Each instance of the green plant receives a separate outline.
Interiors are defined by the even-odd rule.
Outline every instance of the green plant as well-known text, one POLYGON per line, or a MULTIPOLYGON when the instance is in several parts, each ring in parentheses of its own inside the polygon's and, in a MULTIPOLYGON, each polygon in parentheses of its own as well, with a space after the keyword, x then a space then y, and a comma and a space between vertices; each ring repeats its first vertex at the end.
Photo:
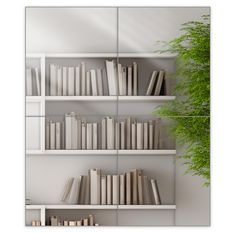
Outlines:
POLYGON ((160 52, 164 52, 177 53, 176 66, 176 73, 174 77, 176 80, 175 95, 177 96, 176 100, 161 107, 156 109, 153 113, 164 118, 173 119, 174 123, 171 130, 178 143, 182 143, 186 145, 186 149, 180 157, 187 166, 187 173, 189 173, 203 177, 205 181, 204 185, 208 186, 210 183, 210 20, 209 16, 203 16, 201 22, 190 22, 183 24, 181 36, 165 44, 168 47, 160 52))

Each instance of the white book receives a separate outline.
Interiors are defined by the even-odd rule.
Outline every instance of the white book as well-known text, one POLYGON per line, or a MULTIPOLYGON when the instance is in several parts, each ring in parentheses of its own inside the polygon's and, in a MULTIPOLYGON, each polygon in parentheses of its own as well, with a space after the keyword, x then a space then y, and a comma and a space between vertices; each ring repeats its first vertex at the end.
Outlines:
POLYGON ((158 187, 157 182, 153 179, 151 179, 151 182, 154 199, 154 203, 157 205, 160 205, 161 203, 161 201, 158 187))
POLYGON ((125 136, 125 122, 120 122, 120 137, 121 135, 120 142, 121 140, 120 145, 120 149, 124 150, 125 148, 126 139, 125 141, 126 137, 125 136))
POLYGON ((126 174, 126 203, 124 204, 129 205, 133 204, 132 203, 132 184, 131 180, 132 181, 131 177, 131 173, 129 172, 127 173, 126 174))
POLYGON ((93 215, 89 214, 88 218, 89 216, 89 226, 94 226, 94 219, 93 215))
POLYGON ((78 140, 78 131, 76 115, 74 112, 71 112, 71 133, 72 133, 71 137, 72 141, 72 145, 71 146, 73 150, 74 148, 74 150, 78 148, 78 144, 77 146, 78 140))
POLYGON ((122 74, 123 76, 122 65, 120 64, 118 64, 118 81, 119 93, 120 97, 122 95, 124 95, 123 90, 123 79, 122 74))
POLYGON ((107 191, 106 188, 106 175, 101 175, 101 205, 105 205, 107 204, 106 201, 107 196, 106 198, 107 191))
POLYGON ((137 132, 136 130, 137 134, 137 143, 136 147, 137 145, 137 150, 142 150, 143 148, 143 123, 137 123, 137 132))
POLYGON ((37 94, 39 97, 41 94, 40 81, 38 68, 35 68, 35 74, 36 80, 37 94))
POLYGON ((138 186, 138 203, 139 205, 143 205, 144 204, 143 193, 143 180, 142 171, 140 170, 138 170, 137 175, 138 175, 137 179, 138 183, 137 188, 138 186))
POLYGON ((152 192, 150 184, 150 181, 147 176, 143 176, 143 194, 144 204, 147 205, 151 205, 152 203, 152 192))
POLYGON ((101 149, 107 149, 107 119, 105 118, 103 118, 101 124, 101 149))
POLYGON ((65 149, 65 124, 64 119, 61 123, 61 149, 65 149))
POLYGON ((78 138, 77 145, 77 149, 80 149, 78 150, 82 149, 82 123, 81 119, 77 118, 77 140, 78 138))
POLYGON ((131 171, 132 187, 132 204, 137 205, 138 203, 138 178, 137 169, 133 169, 135 170, 131 171))
POLYGON ((32 96, 33 94, 33 90, 32 86, 33 88, 32 81, 32 70, 29 68, 27 68, 26 71, 26 95, 28 96, 32 96))
POLYGON ((134 122, 133 124, 132 122, 131 133, 131 149, 135 150, 136 148, 136 122, 134 122))
POLYGON ((80 185, 80 178, 76 179, 78 178, 74 178, 74 180, 71 188, 70 195, 68 200, 68 204, 74 204, 74 205, 78 203, 78 196, 80 185))
POLYGON ((117 83, 115 69, 114 65, 114 61, 110 61, 106 60, 106 64, 107 76, 108 81, 109 93, 110 96, 117 95, 117 83))
POLYGON ((76 74, 75 77, 75 94, 76 96, 80 96, 81 94, 81 79, 80 70, 80 66, 77 66, 75 69, 76 74))
POLYGON ((107 149, 111 150, 114 149, 114 119, 111 117, 107 117, 107 149))
POLYGON ((50 126, 49 122, 46 122, 46 141, 45 145, 46 143, 45 147, 46 145, 46 150, 50 149, 50 126))
POLYGON ((67 96, 68 95, 67 88, 67 81, 68 83, 67 76, 67 67, 63 67, 62 70, 63 71, 62 74, 62 81, 63 79, 62 84, 63 82, 62 92, 63 96, 67 96))
POLYGON ((57 84, 56 86, 57 80, 56 80, 57 78, 57 66, 53 64, 51 64, 50 67, 50 95, 52 96, 56 96, 57 84))
POLYGON ((82 140, 82 146, 81 144, 82 149, 86 149, 86 123, 84 122, 83 121, 81 125, 82 131, 82 138, 81 142, 82 140))
POLYGON ((119 175, 113 175, 112 178, 112 202, 113 205, 118 205, 119 203, 119 175))
POLYGON ((138 92, 137 94, 138 90, 138 72, 137 63, 135 62, 133 62, 133 95, 136 96, 137 96, 138 92))
POLYGON ((150 79, 148 87, 146 93, 147 96, 151 95, 153 91, 154 85, 156 81, 157 73, 157 71, 153 71, 150 79))
POLYGON ((87 71, 86 74, 86 94, 87 96, 91 96, 91 78, 90 71, 87 71))
POLYGON ((115 149, 118 149, 116 150, 120 149, 120 124, 121 123, 117 122, 115 124, 115 149))
POLYGON ((159 73, 157 82, 154 94, 156 96, 158 96, 160 93, 163 81, 165 72, 162 70, 160 70, 159 73))
POLYGON ((154 136, 153 131, 154 131, 153 128, 153 122, 151 121, 149 121, 149 132, 148 130, 149 134, 149 137, 148 135, 149 141, 149 149, 152 150, 153 148, 153 134, 154 136))
POLYGON ((158 118, 155 120, 154 129, 154 149, 159 149, 159 145, 160 137, 159 138, 160 134, 160 118, 158 118))
POLYGON ((82 96, 86 95, 86 76, 85 63, 83 62, 81 62, 81 94, 82 96))
POLYGON ((112 204, 112 176, 111 175, 107 175, 107 204, 110 205, 112 204))
POLYGON ((56 130, 56 148, 54 149, 61 149, 61 126, 60 122, 56 122, 56 126, 55 124, 56 130))
POLYGON ((91 150, 92 150, 92 123, 87 123, 87 127, 86 138, 86 149, 91 150))
POLYGON ((98 125, 97 123, 93 123, 92 126, 92 148, 93 150, 97 150, 98 148, 98 125))
POLYGON ((148 135, 149 135, 148 130, 148 122, 144 122, 144 131, 143 129, 144 133, 144 138, 143 136, 144 139, 143 145, 144 143, 143 148, 145 150, 149 149, 148 148, 148 144, 149 140, 148 135))
POLYGON ((71 115, 68 113, 69 114, 65 114, 65 149, 70 150, 72 149, 72 123, 71 115))
POLYGON ((50 148, 51 150, 55 150, 55 141, 56 143, 55 139, 56 141, 55 134, 55 123, 51 121, 50 122, 50 148))
POLYGON ((67 182, 65 187, 64 192, 61 199, 62 202, 66 202, 69 198, 71 190, 74 180, 74 178, 69 178, 67 182))
POLYGON ((100 195, 101 191, 100 182, 101 171, 98 169, 90 169, 90 204, 93 205, 99 205, 100 203, 100 195))
POLYGON ((88 176, 85 176, 81 175, 80 178, 80 187, 78 199, 78 204, 85 204, 86 189, 87 179, 86 181, 87 177, 88 176))
POLYGON ((120 177, 120 203, 118 204, 122 205, 125 205, 125 175, 121 174, 120 177))
POLYGON ((91 204, 90 199, 90 191, 91 193, 90 188, 90 174, 88 174, 86 181, 86 188, 85 193, 86 193, 85 197, 85 201, 84 204, 89 205, 87 204, 91 204))
POLYGON ((74 96, 75 87, 74 82, 75 84, 74 79, 75 79, 74 74, 74 67, 68 67, 68 96, 74 96))
POLYGON ((133 94, 132 89, 133 89, 132 76, 132 67, 130 66, 128 66, 127 71, 128 77, 128 81, 127 85, 128 89, 127 87, 128 91, 127 89, 128 93, 127 92, 128 96, 131 96, 133 94))
POLYGON ((97 80, 96 75, 96 71, 92 69, 91 71, 90 69, 91 83, 91 90, 92 90, 91 92, 93 96, 97 96, 98 94, 97 80))
POLYGON ((88 219, 83 219, 83 226, 88 226, 88 219))
POLYGON ((102 73, 102 69, 97 69, 97 80, 98 94, 99 96, 103 96, 104 94, 103 86, 102 73))
POLYGON ((126 149, 129 149, 127 150, 131 149, 131 129, 132 121, 131 117, 128 117, 126 120, 126 149))
POLYGON ((62 84, 63 86, 62 79, 62 68, 60 67, 58 67, 57 72, 57 96, 62 96, 62 84))
POLYGON ((127 71, 126 67, 122 67, 122 76, 123 82, 122 80, 123 87, 122 85, 123 89, 122 92, 125 97, 127 94, 127 71))

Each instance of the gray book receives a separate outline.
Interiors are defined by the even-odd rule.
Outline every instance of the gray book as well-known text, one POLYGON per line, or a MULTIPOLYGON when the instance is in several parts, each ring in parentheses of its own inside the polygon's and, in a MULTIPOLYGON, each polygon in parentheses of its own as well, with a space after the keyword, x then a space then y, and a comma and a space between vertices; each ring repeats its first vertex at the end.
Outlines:
POLYGON ((133 62, 133 95, 136 96, 137 96, 138 92, 138 72, 137 63, 135 62, 133 62))
POLYGON ((132 123, 131 132, 131 147, 134 151, 136 148, 136 122, 134 122, 132 123))
POLYGON ((118 205, 119 203, 119 175, 113 175, 112 178, 112 204, 114 205, 118 205))
POLYGON ((152 95, 153 89, 156 81, 157 75, 157 71, 153 71, 150 79, 148 87, 146 93, 147 96, 152 95))
POLYGON ((85 63, 83 62, 81 62, 81 94, 82 96, 86 95, 86 74, 85 63))
POLYGON ((46 122, 46 140, 45 147, 46 145, 46 150, 50 149, 50 124, 47 120, 46 122))
POLYGON ((74 72, 74 67, 68 67, 68 95, 70 96, 74 96, 75 92, 75 87, 74 83, 75 85, 74 79, 75 81, 74 72))
POLYGON ((56 141, 55 134, 55 123, 51 121, 50 122, 50 148, 51 150, 55 150, 55 141, 56 143, 55 139, 56 141))
POLYGON ((78 199, 78 204, 85 204, 86 188, 87 179, 86 181, 87 177, 88 176, 85 176, 81 175, 80 178, 80 187, 78 199))
POLYGON ((150 182, 150 181, 147 176, 143 176, 143 194, 144 204, 147 205, 151 205, 153 202, 153 197, 152 188, 150 182))
POLYGON ((111 117, 107 117, 107 149, 111 150, 114 149, 114 119, 111 117))
POLYGON ((61 149, 61 126, 60 122, 56 122, 56 126, 55 124, 56 130, 56 148, 54 149, 61 149))
POLYGON ((126 140, 125 134, 126 136, 125 131, 125 122, 120 122, 120 132, 121 136, 120 141, 121 139, 120 148, 120 149, 124 150, 126 147, 125 146, 126 142, 125 138, 126 140))
POLYGON ((122 82, 123 86, 121 87, 123 87, 122 92, 125 97, 127 94, 127 68, 126 67, 122 67, 122 77, 123 81, 122 82))
POLYGON ((77 149, 80 149, 78 150, 82 149, 82 120, 78 118, 77 119, 77 149))
POLYGON ((78 129, 76 116, 74 112, 71 112, 71 129, 72 137, 71 135, 72 139, 72 146, 71 144, 72 149, 76 150, 78 147, 78 129))
POLYGON ((62 92, 63 96, 67 96, 68 95, 67 88, 67 81, 68 83, 67 78, 67 67, 63 67, 62 70, 62 92))
POLYGON ((63 86, 61 85, 63 85, 62 74, 62 68, 60 67, 58 67, 57 72, 57 96, 62 96, 62 90, 63 86))
POLYGON ((51 96, 55 96, 56 94, 57 85, 56 87, 57 80, 56 80, 57 78, 57 66, 53 64, 51 64, 50 67, 50 94, 51 96))
POLYGON ((27 68, 26 71, 26 94, 27 96, 31 96, 33 95, 33 91, 32 76, 32 70, 29 68, 27 68))
POLYGON ((72 149, 72 123, 71 114, 69 113, 67 114, 65 114, 65 149, 70 150, 72 149))
POLYGON ((40 96, 41 94, 41 88, 39 75, 39 71, 37 67, 33 70, 35 70, 36 86, 37 92, 37 96, 40 96))
POLYGON ((133 92, 132 90, 133 90, 132 75, 132 66, 128 66, 128 73, 127 71, 128 77, 128 81, 127 85, 128 89, 128 96, 132 96, 133 92))
POLYGON ((126 180, 125 184, 126 186, 126 205, 131 205, 132 203, 132 184, 131 173, 129 172, 127 173, 126 174, 126 180))
POLYGON ((133 205, 137 205, 138 203, 138 178, 137 169, 133 169, 135 170, 131 171, 132 188, 132 203, 133 205))
POLYGON ((87 127, 86 138, 86 149, 91 150, 92 150, 92 123, 87 123, 87 127))
POLYGON ((97 129, 98 131, 97 123, 93 123, 92 126, 92 148, 93 150, 97 150, 98 148, 98 133, 97 129))
POLYGON ((93 205, 99 205, 100 203, 100 195, 101 191, 100 182, 101 173, 100 169, 90 169, 90 204, 93 205))
POLYGON ((156 96, 160 95, 160 93, 164 77, 165 72, 162 70, 160 70, 159 73, 157 82, 154 94, 156 96))
POLYGON ((152 150, 153 148, 153 135, 154 137, 153 131, 154 133, 153 122, 151 121, 149 121, 149 131, 148 129, 149 134, 148 139, 149 137, 149 149, 152 150))
POLYGON ((126 119, 126 149, 129 150, 131 149, 131 133, 132 119, 133 118, 129 117, 126 119))
POLYGON ((75 179, 73 178, 69 178, 67 182, 65 187, 64 192, 61 199, 62 202, 66 202, 69 198, 73 183, 75 179))
POLYGON ((142 143, 144 143, 143 147, 145 147, 142 149, 147 150, 148 148, 148 144, 149 140, 148 135, 149 135, 148 130, 148 122, 144 122, 144 131, 143 129, 144 133, 144 142, 142 143))
POLYGON ((137 123, 137 150, 142 150, 143 148, 143 123, 137 123))
POLYGON ((107 149, 107 119, 105 118, 103 118, 101 124, 101 149, 107 149))
POLYGON ((122 205, 125 205, 125 175, 121 174, 120 177, 120 203, 118 204, 122 205))
POLYGON ((63 121, 61 123, 61 149, 65 149, 65 123, 63 118, 63 121))
POLYGON ((82 149, 86 149, 86 123, 84 122, 83 121, 81 125, 82 131, 82 141, 81 139, 82 143, 82 149))
POLYGON ((155 120, 154 129, 154 149, 159 149, 159 145, 160 137, 159 139, 160 133, 160 118, 158 118, 155 120))
POLYGON ((96 75, 96 71, 92 69, 91 71, 90 69, 91 81, 91 92, 93 96, 97 96, 98 94, 98 88, 96 75))
POLYGON ((86 95, 89 96, 91 95, 91 80, 90 71, 87 71, 86 74, 86 95))
POLYGON ((85 192, 86 196, 85 194, 85 200, 84 204, 87 204, 85 205, 90 204, 90 175, 88 175, 86 181, 86 188, 85 192))
POLYGON ((110 205, 112 204, 112 176, 111 175, 107 175, 107 204, 110 205))
POLYGON ((161 200, 158 187, 157 182, 153 179, 151 179, 152 191, 153 191, 154 201, 156 205, 161 205, 161 200))
POLYGON ((122 74, 123 76, 122 65, 120 64, 118 64, 118 81, 119 93, 120 97, 122 95, 124 95, 123 90, 123 79, 122 74))
POLYGON ((138 190, 138 203, 139 205, 143 205, 144 204, 143 195, 143 179, 142 172, 143 171, 139 170, 137 172, 138 178, 137 176, 138 186, 137 184, 138 190))
POLYGON ((75 94, 76 96, 80 96, 81 94, 81 79, 80 70, 80 66, 77 66, 75 69, 75 74, 76 72, 75 77, 75 94))
POLYGON ((120 124, 121 123, 117 122, 115 124, 115 149, 118 149, 116 150, 120 149, 120 124))
POLYGON ((99 96, 103 96, 104 95, 103 86, 102 73, 102 69, 97 69, 97 82, 98 94, 99 96))
POLYGON ((106 185, 107 181, 106 180, 106 175, 101 175, 101 205, 105 205, 107 204, 106 199, 107 199, 107 195, 105 194, 107 194, 106 185))

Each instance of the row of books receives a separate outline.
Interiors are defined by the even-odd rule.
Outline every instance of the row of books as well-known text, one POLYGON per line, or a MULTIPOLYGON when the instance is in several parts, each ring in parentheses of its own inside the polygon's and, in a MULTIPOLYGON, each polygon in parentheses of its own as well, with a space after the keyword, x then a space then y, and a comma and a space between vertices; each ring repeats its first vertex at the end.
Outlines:
POLYGON ((119 122, 112 117, 105 117, 99 122, 87 122, 73 112, 66 114, 63 121, 54 121, 50 120, 46 122, 46 150, 58 150, 62 149, 69 150, 85 150, 110 149, 108 150, 117 149, 131 149, 135 150, 162 149, 162 142, 161 137, 162 131, 160 122, 160 118, 143 122, 138 122, 135 118, 131 117, 119 122))
MULTIPOLYGON (((110 61, 106 60, 105 62, 106 66, 106 70, 100 69, 94 69, 86 70, 86 66, 85 62, 81 62, 78 66, 73 67, 71 66, 67 67, 56 64, 50 64, 48 85, 49 89, 48 91, 49 95, 54 96, 100 96, 107 95, 114 96, 118 95, 123 96, 134 96, 138 95, 138 65, 134 61, 132 65, 124 66, 120 63, 116 65, 114 61, 110 61)), ((149 84, 146 91, 146 95, 164 95, 164 82, 165 72, 162 70, 158 71, 153 71, 150 80, 149 84)))
POLYGON ((39 220, 32 220, 31 222, 31 226, 41 226, 41 221, 39 220))
POLYGON ((153 205, 151 204, 160 205, 161 201, 157 181, 153 179, 149 179, 146 175, 144 175, 142 170, 138 169, 133 170, 124 174, 116 175, 107 175, 102 173, 100 169, 89 169, 88 176, 82 175, 77 178, 71 177, 67 182, 61 201, 68 204, 79 204, 102 205, 153 205))
POLYGON ((54 226, 99 226, 99 224, 94 222, 94 216, 91 214, 89 214, 88 218, 84 218, 77 220, 61 220, 61 218, 57 216, 53 216, 49 217, 49 224, 47 225, 54 226))
POLYGON ((26 95, 29 96, 40 96, 41 94, 40 84, 40 80, 38 68, 27 68, 26 71, 26 95))

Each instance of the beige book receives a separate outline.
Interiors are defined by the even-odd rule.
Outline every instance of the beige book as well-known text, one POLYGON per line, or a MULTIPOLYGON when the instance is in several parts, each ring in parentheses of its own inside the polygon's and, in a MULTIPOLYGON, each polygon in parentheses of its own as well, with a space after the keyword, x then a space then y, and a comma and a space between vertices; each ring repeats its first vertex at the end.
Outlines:
POLYGON ((101 149, 107 149, 107 119, 105 118, 103 118, 101 124, 101 149))
POLYGON ((56 126, 55 124, 56 130, 56 148, 54 149, 61 149, 61 126, 60 122, 56 122, 56 126))
POLYGON ((128 89, 128 94, 127 92, 128 96, 134 95, 133 94, 133 90, 132 75, 132 66, 128 66, 127 71, 128 77, 128 81, 127 85, 128 89))
POLYGON ((75 69, 75 94, 76 96, 80 96, 81 94, 81 79, 80 70, 80 66, 77 66, 75 69))
POLYGON ((154 94, 156 96, 158 96, 160 93, 163 81, 165 72, 162 70, 160 71, 159 72, 158 78, 154 94))
POLYGON ((160 137, 159 139, 160 133, 160 118, 158 118, 155 120, 154 129, 154 149, 159 149, 159 145, 160 137))
POLYGON ((88 217, 89 221, 89 226, 94 226, 94 219, 93 215, 90 214, 88 217))
POLYGON ((56 141, 55 128, 55 123, 51 121, 50 122, 50 148, 51 150, 55 150, 55 148, 56 144, 54 143, 56 143, 55 139, 56 141))
POLYGON ((71 112, 71 132, 72 134, 71 138, 72 142, 71 145, 71 149, 77 150, 76 149, 78 148, 77 144, 78 142, 78 138, 77 140, 78 136, 77 123, 76 114, 73 112, 71 112))
POLYGON ((132 203, 132 186, 131 173, 129 172, 127 173, 126 174, 126 183, 125 181, 126 189, 126 205, 131 205, 132 203))
POLYGON ((120 122, 120 132, 121 136, 120 141, 121 139, 120 145, 120 149, 124 150, 126 147, 125 146, 126 142, 125 138, 126 140, 125 133, 125 122, 120 122))
POLYGON ((93 123, 92 126, 92 148, 93 150, 97 150, 98 148, 98 126, 97 128, 98 124, 97 123, 93 123))
POLYGON ((153 202, 152 188, 151 187, 150 181, 147 176, 143 176, 143 194, 144 204, 147 205, 151 205, 153 202))
POLYGON ((121 174, 120 177, 120 203, 118 204, 122 205, 125 205, 125 175, 121 174))
POLYGON ((133 124, 132 122, 131 131, 131 149, 135 150, 137 148, 136 145, 136 122, 134 122, 133 124))
POLYGON ((138 186, 137 184, 138 188, 138 204, 142 205, 144 204, 143 195, 143 180, 142 171, 140 170, 138 170, 138 186))
POLYGON ((84 204, 89 205, 87 204, 91 204, 90 201, 90 175, 88 175, 86 179, 86 186, 85 195, 85 199, 84 204))
POLYGON ((133 205, 137 205, 138 203, 138 180, 137 169, 133 169, 135 170, 131 171, 132 188, 132 203, 133 205))
POLYGON ((158 187, 157 182, 153 179, 151 179, 152 191, 153 191, 154 201, 156 205, 160 205, 161 203, 161 201, 158 187))
POLYGON ((92 123, 87 123, 87 127, 86 138, 86 149, 88 150, 92 150, 92 123))
POLYGON ((61 123, 61 149, 65 149, 65 123, 64 118, 61 123))
POLYGON ((136 96, 137 96, 138 92, 138 72, 137 63, 135 62, 133 62, 133 95, 136 96))
POLYGON ((46 122, 46 150, 49 150, 50 148, 50 124, 47 120, 46 122))
POLYGON ((112 204, 114 205, 118 205, 119 203, 119 175, 113 175, 112 178, 112 204))
POLYGON ((62 92, 63 96, 67 96, 68 95, 67 88, 67 81, 68 83, 67 78, 67 67, 63 67, 62 70, 62 92))
POLYGON ((68 220, 64 220, 63 222, 63 226, 68 226, 69 225, 69 221, 68 220))
POLYGON ((96 71, 92 69, 91 71, 90 69, 91 81, 91 91, 93 96, 97 96, 98 94, 98 88, 97 84, 96 71))
POLYGON ((57 96, 62 96, 62 67, 58 67, 57 72, 57 96))
POLYGON ((36 226, 41 226, 41 221, 37 220, 36 222, 36 226))
POLYGON ((143 129, 144 133, 144 138, 143 136, 144 140, 144 144, 143 149, 146 150, 148 149, 148 144, 149 140, 148 135, 148 122, 144 122, 144 131, 143 129))
POLYGON ((90 169, 90 204, 93 205, 99 205, 100 203, 100 197, 101 189, 100 185, 101 179, 100 180, 101 173, 100 169, 90 169))
POLYGON ((126 149, 129 150, 131 149, 131 132, 132 118, 130 117, 129 116, 126 120, 126 149))
POLYGON ((148 129, 149 134, 148 139, 149 137, 149 145, 148 145, 150 150, 154 149, 153 148, 153 130, 154 132, 153 127, 153 122, 151 121, 149 121, 149 131, 148 129))
POLYGON ((83 219, 83 226, 88 226, 89 224, 88 223, 88 219, 83 219))
POLYGON ((81 124, 82 136, 81 140, 82 138, 81 142, 82 140, 82 149, 86 149, 86 124, 87 123, 83 122, 81 124))
POLYGON ((33 70, 35 70, 36 85, 37 91, 37 96, 40 96, 41 94, 41 88, 39 74, 38 68, 37 67, 33 70))
POLYGON ((106 175, 101 175, 101 205, 105 205, 107 204, 106 201, 107 197, 106 193, 107 195, 106 183, 107 183, 106 179, 106 175))
POLYGON ((158 72, 157 71, 153 71, 150 79, 146 94, 147 96, 152 95, 153 90, 156 80, 157 74, 158 72))
POLYGON ((86 74, 86 94, 87 96, 91 96, 91 80, 90 71, 87 71, 86 74))
POLYGON ((86 76, 85 63, 83 62, 81 62, 81 94, 82 96, 86 95, 86 76))
POLYGON ((72 149, 72 121, 71 116, 68 112, 68 114, 65 114, 65 149, 69 150, 72 149))
POLYGON ((121 95, 125 95, 123 93, 123 80, 122 76, 123 74, 122 69, 122 65, 120 64, 118 64, 118 81, 119 93, 120 97, 121 95))
POLYGON ((102 69, 97 69, 97 79, 98 93, 99 96, 103 96, 104 94, 103 86, 102 73, 102 69))
POLYGON ((68 95, 70 96, 74 96, 75 91, 74 78, 74 67, 68 67, 68 95))
POLYGON ((57 86, 56 84, 57 82, 56 78, 57 80, 57 65, 51 64, 50 65, 50 95, 52 96, 56 96, 56 92, 57 86))
POLYGON ((82 226, 82 221, 81 220, 77 220, 76 223, 77 226, 82 226))
POLYGON ((110 205, 112 204, 112 176, 111 175, 107 175, 107 204, 110 205))
POLYGON ((143 123, 137 123, 137 150, 142 150, 143 148, 143 123))
POLYGON ((120 124, 121 123, 117 122, 115 124, 115 149, 118 149, 116 150, 120 149, 120 124))
POLYGON ((77 119, 77 149, 80 149, 78 150, 82 149, 82 120, 78 118, 77 119))
POLYGON ((61 199, 62 202, 66 202, 68 199, 69 198, 73 183, 75 179, 73 178, 69 178, 66 184, 63 195, 61 199))
POLYGON ((76 226, 76 221, 69 221, 68 225, 71 226, 76 226))
POLYGON ((78 178, 74 178, 74 180, 72 186, 70 190, 70 194, 67 201, 68 204, 72 204, 74 205, 78 204, 79 197, 78 193, 79 195, 80 183, 80 177, 78 178))
POLYGON ((31 221, 31 226, 36 226, 36 221, 34 220, 31 221))
POLYGON ((86 176, 80 175, 82 176, 79 176, 80 181, 80 185, 78 193, 78 204, 83 204, 85 203, 84 198, 85 200, 85 194, 86 196, 85 192, 86 188, 86 176))
POLYGON ((122 67, 122 76, 123 82, 122 80, 123 87, 122 85, 123 88, 122 92, 125 97, 127 94, 127 74, 126 67, 122 67))
POLYGON ((107 117, 107 149, 111 150, 114 149, 114 136, 115 138, 114 133, 114 119, 111 117, 107 117))

